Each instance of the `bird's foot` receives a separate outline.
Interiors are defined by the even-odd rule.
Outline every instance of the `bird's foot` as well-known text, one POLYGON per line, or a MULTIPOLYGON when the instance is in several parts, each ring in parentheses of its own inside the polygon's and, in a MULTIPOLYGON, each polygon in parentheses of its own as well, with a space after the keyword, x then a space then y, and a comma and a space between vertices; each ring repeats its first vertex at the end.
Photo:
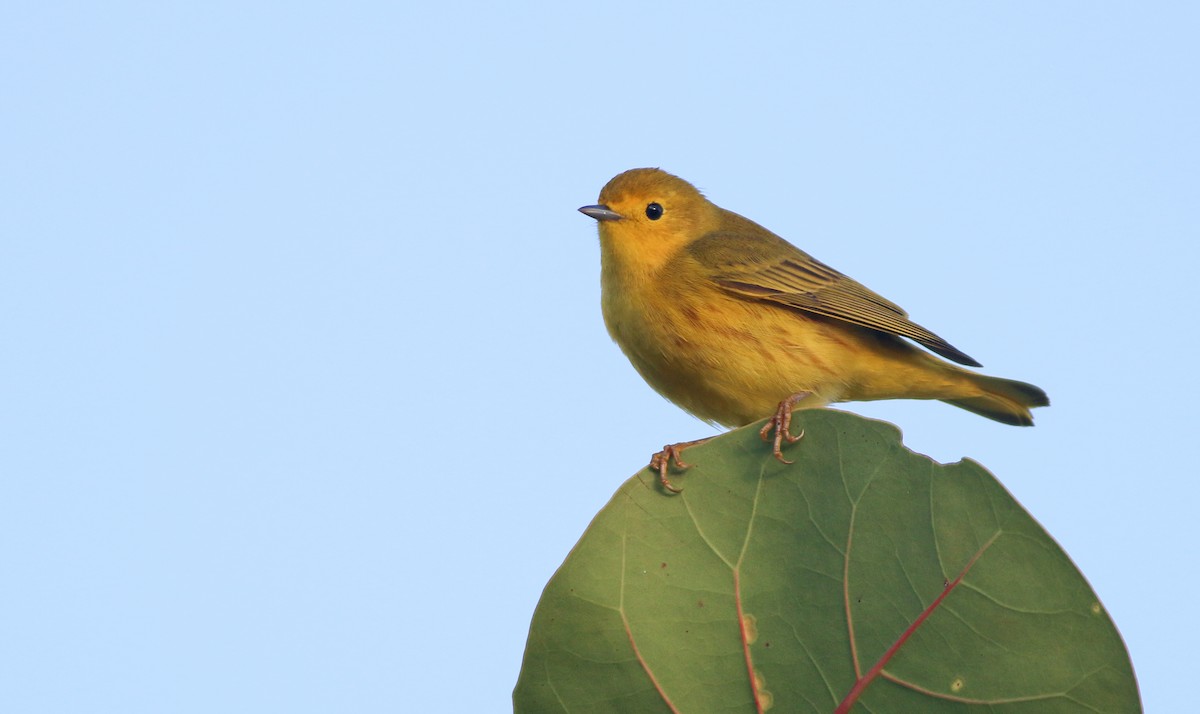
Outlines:
POLYGON ((799 441, 805 436, 803 430, 798 434, 793 436, 790 431, 790 426, 794 408, 797 403, 811 395, 807 392, 798 392, 780 402, 775 413, 760 430, 760 436, 764 442, 770 440, 772 432, 774 432, 773 445, 773 455, 781 462, 789 465, 794 462, 783 458, 781 447, 785 439, 790 445, 799 441))
POLYGON ((674 487, 668 476, 672 460, 678 469, 683 470, 692 466, 682 460, 681 454, 684 449, 709 441, 712 437, 707 437, 700 439, 663 446, 663 450, 653 455, 649 465, 651 469, 658 472, 661 485, 668 491, 677 494, 683 489, 674 487))

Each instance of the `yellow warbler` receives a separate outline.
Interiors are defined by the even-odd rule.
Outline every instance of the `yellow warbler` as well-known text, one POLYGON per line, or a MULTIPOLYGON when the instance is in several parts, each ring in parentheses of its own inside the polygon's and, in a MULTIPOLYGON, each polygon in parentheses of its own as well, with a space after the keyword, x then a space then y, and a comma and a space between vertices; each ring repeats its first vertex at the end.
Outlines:
MULTIPOLYGON (((609 332, 643 378, 661 394, 700 419, 733 428, 775 414, 761 432, 766 440, 774 430, 774 454, 782 460, 781 442, 798 440, 789 431, 792 410, 848 401, 904 398, 941 400, 989 418, 1012 425, 1033 425, 1029 408, 1049 405, 1046 393, 1031 384, 981 375, 954 365, 914 346, 913 342, 949 360, 974 367, 980 364, 925 328, 909 320, 901 308, 748 219, 712 204, 690 183, 658 169, 632 169, 616 176, 600 191, 599 204, 578 209, 598 222, 601 249, 603 317, 609 332)), ((651 460, 666 488, 674 490, 666 476, 671 461, 683 469, 680 452, 695 441, 668 446, 651 460)))

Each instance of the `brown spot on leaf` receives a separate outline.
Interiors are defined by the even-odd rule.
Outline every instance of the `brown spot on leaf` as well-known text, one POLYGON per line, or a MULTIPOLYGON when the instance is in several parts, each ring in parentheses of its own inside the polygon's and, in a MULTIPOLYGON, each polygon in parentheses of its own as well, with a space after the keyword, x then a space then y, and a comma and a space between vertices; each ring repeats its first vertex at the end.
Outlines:
POLYGON ((758 635, 756 619, 754 615, 748 614, 744 614, 742 621, 744 637, 747 644, 753 644, 757 639, 758 635))

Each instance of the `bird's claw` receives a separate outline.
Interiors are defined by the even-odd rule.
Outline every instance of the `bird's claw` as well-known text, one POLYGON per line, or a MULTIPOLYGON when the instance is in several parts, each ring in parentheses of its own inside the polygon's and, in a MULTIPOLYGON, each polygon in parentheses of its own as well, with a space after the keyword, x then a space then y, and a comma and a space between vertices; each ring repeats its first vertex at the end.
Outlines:
POLYGON ((664 489, 672 493, 679 494, 683 489, 674 487, 671 483, 668 474, 672 460, 681 471, 692 466, 679 458, 684 446, 680 444, 665 445, 662 451, 656 453, 651 457, 650 468, 658 473, 660 482, 664 489))
POLYGON ((782 463, 789 465, 795 463, 783 457, 782 452, 782 445, 785 440, 791 445, 799 441, 805 436, 803 430, 798 434, 793 436, 790 431, 790 426, 794 408, 797 403, 809 395, 804 392, 790 395, 787 399, 780 402, 775 413, 760 430, 760 436, 763 441, 771 440, 771 433, 774 432, 773 445, 773 456, 782 463))
POLYGON ((713 438, 707 437, 700 439, 663 446, 663 450, 653 455, 650 462, 650 468, 658 473, 660 482, 664 489, 671 493, 677 494, 682 492, 682 488, 677 488, 671 483, 668 475, 672 461, 679 470, 689 469, 692 465, 683 461, 681 455, 684 449, 703 443, 713 438))

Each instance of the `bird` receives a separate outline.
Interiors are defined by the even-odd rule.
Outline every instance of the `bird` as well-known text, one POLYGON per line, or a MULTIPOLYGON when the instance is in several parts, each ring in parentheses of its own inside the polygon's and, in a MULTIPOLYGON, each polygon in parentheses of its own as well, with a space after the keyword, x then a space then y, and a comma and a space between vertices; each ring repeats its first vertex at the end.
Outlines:
MULTIPOLYGON (((781 446, 800 440, 790 427, 793 411, 843 402, 891 399, 934 399, 1006 424, 1032 426, 1031 408, 1050 405, 1045 391, 1029 383, 983 375, 958 366, 981 367, 980 363, 910 318, 902 308, 749 219, 714 204, 689 182, 658 168, 636 168, 618 174, 602 188, 597 203, 577 209, 597 221, 600 245, 602 314, 607 331, 645 381, 662 396, 703 421, 733 429, 769 416, 760 433, 765 441, 773 441, 773 456, 786 463, 781 446)), ((689 466, 681 457, 683 450, 708 439, 668 445, 650 460, 666 490, 678 492, 667 476, 672 463, 681 470, 689 466)))

